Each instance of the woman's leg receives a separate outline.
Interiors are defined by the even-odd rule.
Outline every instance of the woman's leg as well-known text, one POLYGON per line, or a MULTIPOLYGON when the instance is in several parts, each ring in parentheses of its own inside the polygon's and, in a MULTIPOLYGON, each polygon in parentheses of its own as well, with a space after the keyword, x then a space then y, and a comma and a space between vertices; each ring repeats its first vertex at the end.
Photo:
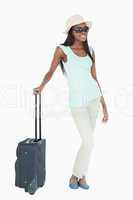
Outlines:
POLYGON ((80 135, 81 139, 81 145, 76 157, 73 168, 73 175, 74 175, 79 178, 81 178, 87 174, 89 161, 90 161, 91 152, 93 147, 94 142, 93 141, 93 134, 95 126, 95 122, 96 122, 98 108, 99 104, 99 100, 98 99, 96 100, 97 99, 90 101, 88 106, 86 107, 71 108, 72 118, 73 116, 74 121, 80 135))
POLYGON ((99 112, 100 104, 100 97, 99 97, 95 99, 94 99, 88 103, 87 110, 89 114, 90 118, 93 131, 94 132, 96 125, 96 120, 98 116, 99 112))
POLYGON ((93 134, 92 127, 89 114, 88 113, 87 109, 82 107, 83 108, 71 108, 72 115, 76 126, 80 135, 81 139, 81 145, 76 157, 73 168, 73 175, 74 175, 79 178, 83 178, 81 177, 86 174, 88 166, 88 164, 90 157, 93 141, 93 137, 92 132, 93 134))

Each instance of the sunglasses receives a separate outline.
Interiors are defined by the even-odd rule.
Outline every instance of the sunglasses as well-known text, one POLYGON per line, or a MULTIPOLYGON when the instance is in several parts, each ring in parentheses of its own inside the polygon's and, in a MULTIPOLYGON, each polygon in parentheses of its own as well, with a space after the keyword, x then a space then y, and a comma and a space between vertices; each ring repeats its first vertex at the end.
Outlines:
POLYGON ((73 29, 76 33, 87 32, 89 31, 89 27, 87 26, 82 27, 78 26, 76 27, 72 27, 72 31, 73 29))

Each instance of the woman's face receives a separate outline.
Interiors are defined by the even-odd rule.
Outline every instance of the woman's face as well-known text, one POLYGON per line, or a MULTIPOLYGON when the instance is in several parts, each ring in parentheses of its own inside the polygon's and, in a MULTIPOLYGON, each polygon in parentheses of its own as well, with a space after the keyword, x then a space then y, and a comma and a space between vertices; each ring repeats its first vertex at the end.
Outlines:
MULTIPOLYGON (((82 42, 86 41, 88 32, 83 31, 81 32, 77 32, 74 30, 72 30, 72 34, 73 34, 75 39, 82 42)), ((72 27, 75 28, 79 27, 83 27, 87 26, 86 23, 82 23, 78 24, 72 27)))

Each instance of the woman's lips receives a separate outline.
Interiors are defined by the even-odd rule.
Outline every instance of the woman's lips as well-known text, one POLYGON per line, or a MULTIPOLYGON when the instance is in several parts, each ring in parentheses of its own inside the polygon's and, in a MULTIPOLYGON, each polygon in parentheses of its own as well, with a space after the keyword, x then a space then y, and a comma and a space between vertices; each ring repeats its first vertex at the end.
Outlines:
POLYGON ((86 39, 86 36, 84 35, 81 36, 82 39, 86 39))

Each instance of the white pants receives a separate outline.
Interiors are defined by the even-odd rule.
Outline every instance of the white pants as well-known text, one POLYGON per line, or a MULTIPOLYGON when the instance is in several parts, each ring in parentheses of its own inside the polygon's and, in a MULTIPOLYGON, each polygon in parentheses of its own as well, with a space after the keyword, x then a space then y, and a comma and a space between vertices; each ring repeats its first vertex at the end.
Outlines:
POLYGON ((79 178, 83 178, 82 177, 87 175, 88 170, 88 166, 90 159, 90 157, 94 142, 93 139, 94 136, 93 135, 95 129, 96 121, 98 115, 100 103, 100 97, 99 96, 98 98, 91 100, 86 107, 78 107, 70 108, 72 115, 74 121, 80 135, 81 139, 81 145, 77 153, 73 168, 73 173, 71 173, 79 178))

